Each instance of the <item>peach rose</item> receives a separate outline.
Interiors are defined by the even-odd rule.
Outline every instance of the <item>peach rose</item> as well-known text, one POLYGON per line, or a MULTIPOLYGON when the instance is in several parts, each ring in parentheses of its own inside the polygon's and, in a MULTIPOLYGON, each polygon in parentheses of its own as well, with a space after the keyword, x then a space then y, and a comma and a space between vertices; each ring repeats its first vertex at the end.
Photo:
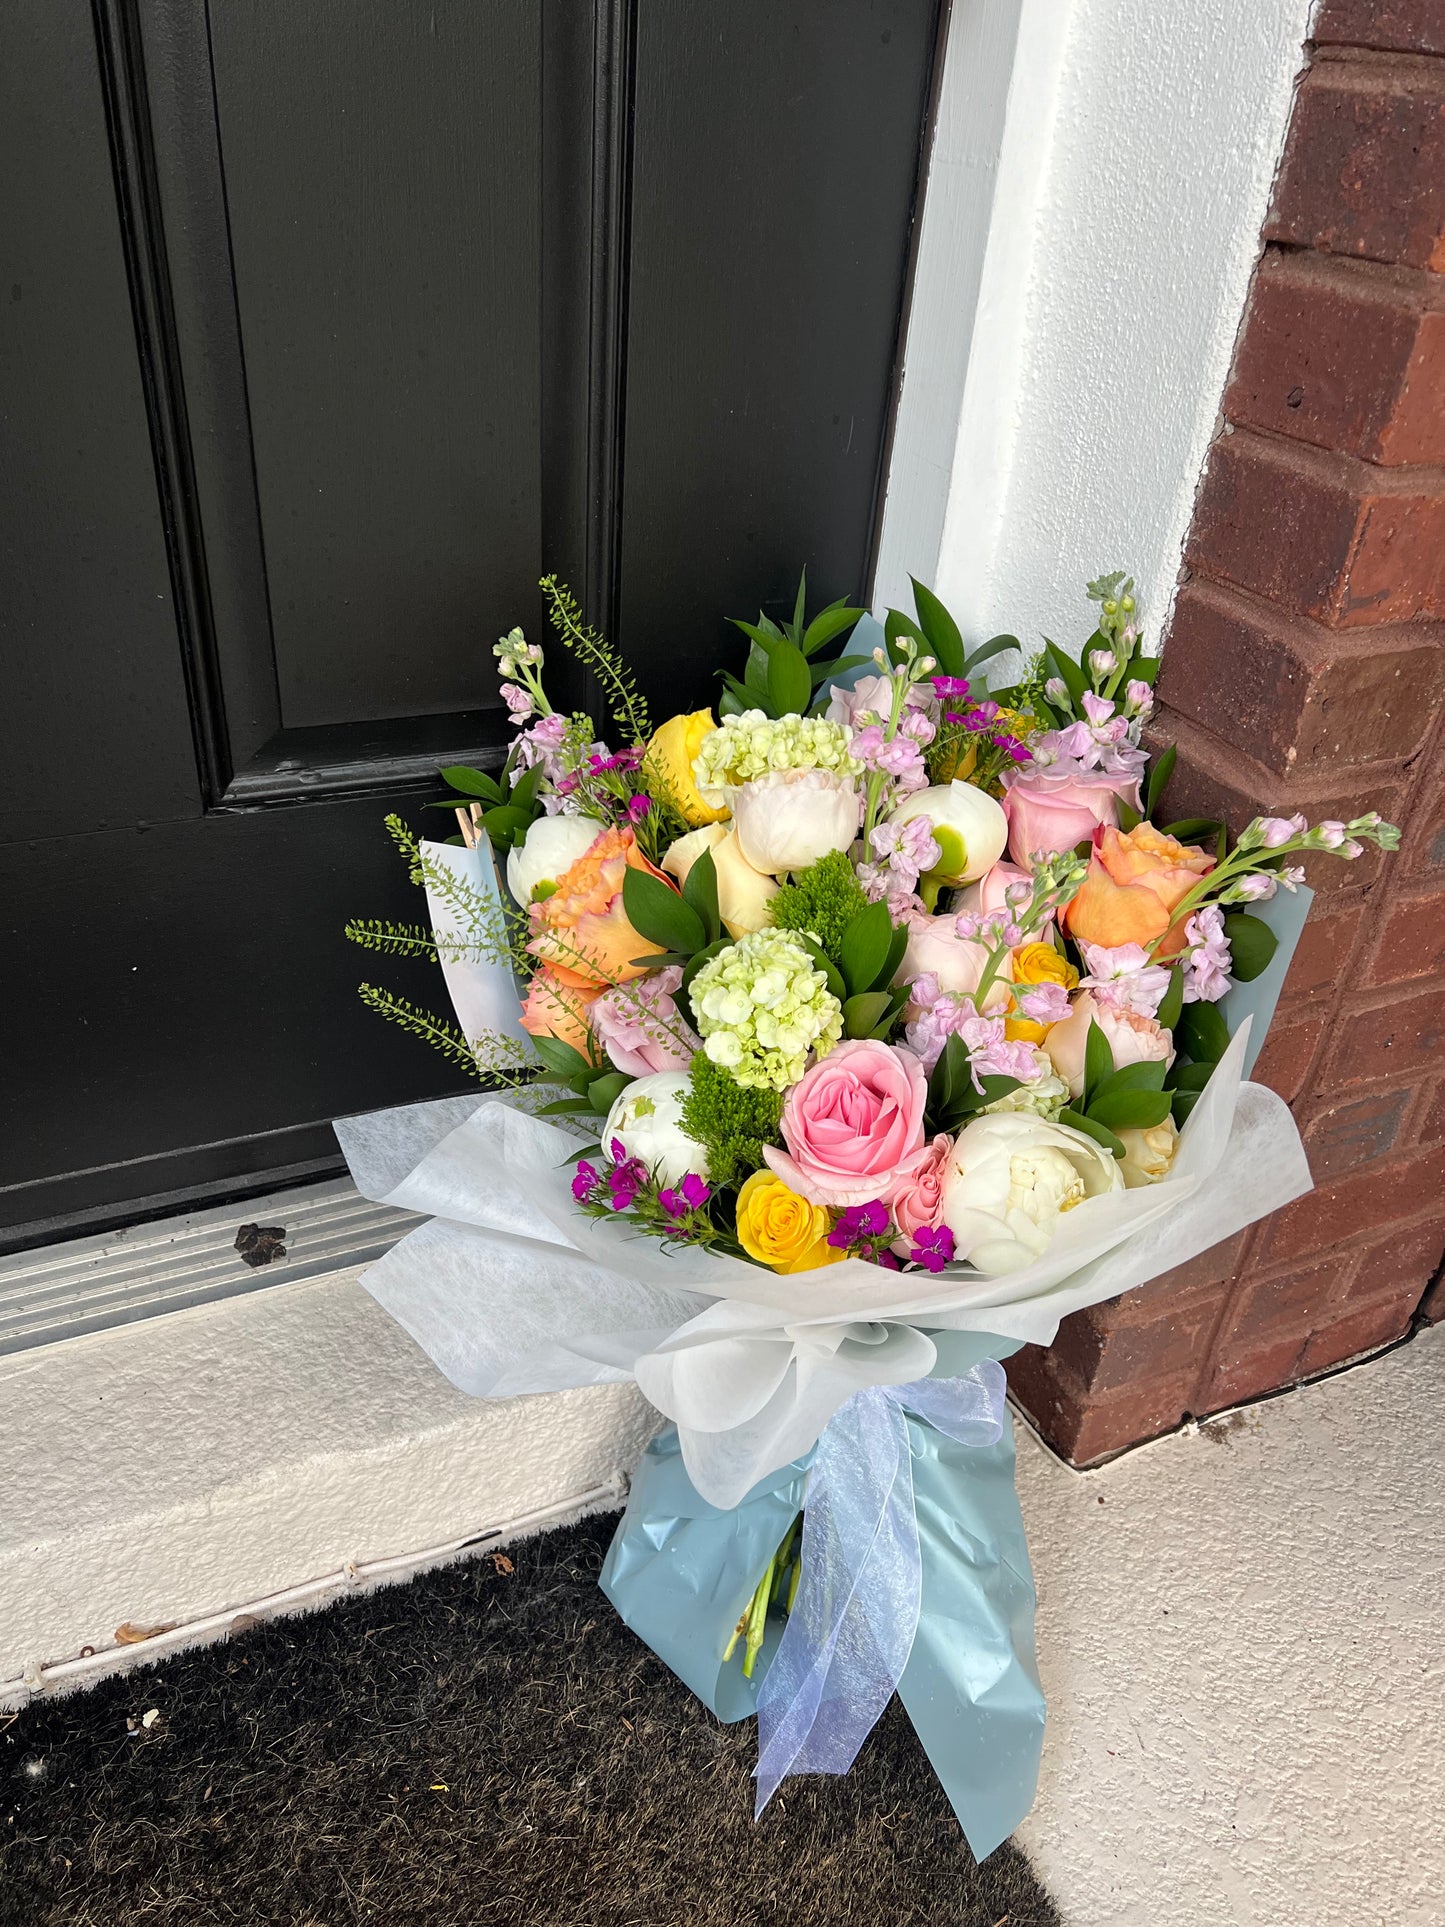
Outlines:
POLYGON ((1173 911, 1198 881, 1215 867, 1215 859, 1199 849, 1185 845, 1144 822, 1125 834, 1108 827, 1100 833, 1084 884, 1063 912, 1064 927, 1074 939, 1112 948, 1132 943, 1147 946, 1157 938, 1165 938, 1155 954, 1161 958, 1177 954, 1186 944, 1183 922, 1166 937, 1173 911))
POLYGON ((1172 1063, 1175 1054, 1170 1033, 1152 1018, 1097 1002, 1092 993, 1085 990, 1076 997, 1069 1017, 1048 1029, 1042 1045, 1059 1077, 1069 1085, 1071 1097, 1078 1098, 1083 1091, 1086 1044, 1090 1021, 1096 1021, 1110 1047, 1115 1070, 1136 1062, 1157 1061, 1172 1063))
POLYGON ((534 1036, 552 1036, 590 1057, 594 1055, 590 1027, 590 1011, 600 992, 600 987, 565 984, 545 966, 533 974, 520 1017, 522 1028, 534 1036))
POLYGON ((669 881, 644 857, 631 830, 613 827, 604 831, 558 878, 556 892, 530 908, 532 937, 526 948, 543 962, 561 984, 597 992, 611 984, 630 981, 647 968, 633 959, 661 953, 661 946, 641 938, 628 921, 623 906, 623 882, 627 868, 641 869, 672 887, 669 881))

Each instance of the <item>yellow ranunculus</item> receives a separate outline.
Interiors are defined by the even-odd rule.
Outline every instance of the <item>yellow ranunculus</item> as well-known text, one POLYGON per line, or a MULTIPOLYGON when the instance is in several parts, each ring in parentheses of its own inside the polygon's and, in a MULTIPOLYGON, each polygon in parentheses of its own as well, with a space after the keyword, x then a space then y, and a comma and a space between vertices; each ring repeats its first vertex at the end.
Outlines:
POLYGON ((1050 942, 1034 941, 1018 946, 1011 952, 1012 980, 1020 985, 1054 983, 1068 990, 1074 989, 1079 981, 1079 972, 1050 942))
POLYGON ((693 828, 726 820, 727 808, 711 809, 699 793, 691 767, 703 741, 717 727, 710 708, 688 714, 674 716, 654 733, 644 759, 644 767, 693 828))
POLYGON ((737 1208, 738 1240, 750 1257, 780 1273, 801 1272, 840 1261, 844 1253, 825 1242, 833 1220, 828 1210, 802 1199, 768 1169, 754 1172, 739 1190, 737 1208))

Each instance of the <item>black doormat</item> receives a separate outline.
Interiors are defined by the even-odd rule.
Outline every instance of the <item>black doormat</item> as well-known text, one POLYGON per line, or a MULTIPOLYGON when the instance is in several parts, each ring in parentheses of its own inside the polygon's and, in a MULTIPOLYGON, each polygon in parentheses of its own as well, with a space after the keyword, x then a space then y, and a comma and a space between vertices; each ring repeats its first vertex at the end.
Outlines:
POLYGON ((353 1927, 814 1927, 875 1922, 884 1927, 1057 1927, 1057 1914, 1020 1854, 1006 1845, 978 1868, 896 1699, 846 1778, 787 1782, 758 1826, 751 1821, 755 1725, 721 1726, 620 1622, 595 1583, 616 1520, 601 1517, 306 1617, 278 1621, 64 1700, 37 1702, 0 1727, 0 1921, 7 1927, 353 1927))

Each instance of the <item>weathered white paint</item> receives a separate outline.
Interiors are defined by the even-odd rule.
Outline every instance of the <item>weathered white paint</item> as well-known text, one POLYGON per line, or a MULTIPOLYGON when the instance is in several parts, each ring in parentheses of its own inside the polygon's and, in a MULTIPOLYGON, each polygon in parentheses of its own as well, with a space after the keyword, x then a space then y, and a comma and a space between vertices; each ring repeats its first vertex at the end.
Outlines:
POLYGON ((1169 609, 1199 473, 1213 432, 1308 30, 1312 0, 1199 0, 1185 11, 1150 0, 957 0, 930 171, 876 588, 877 606, 906 599, 908 572, 932 581, 972 637, 1001 631, 1077 639, 1088 616, 1081 585, 1104 568, 1129 567, 1140 581, 1144 622, 1157 636, 1169 609), (1010 40, 1014 51, 1002 126, 997 120, 998 72, 1010 40))
POLYGON ((632 1385, 489 1403, 460 1395, 363 1290, 350 1270, 0 1359, 4 1449, 0 1457, 0 1680, 113 1643, 116 1627, 196 1620, 335 1572, 345 1566, 438 1546, 578 1497, 631 1469, 658 1421, 632 1385))
POLYGON ((1439 1578, 1445 1559, 1445 1327, 1384 1358, 1187 1435, 1170 1437, 1084 1476, 1062 1467, 1020 1433, 1019 1484, 1038 1587, 1040 1664, 1049 1707, 1040 1795, 1019 1836, 1069 1927, 1436 1927, 1445 1917, 1445 1666, 1439 1626, 1439 1578))

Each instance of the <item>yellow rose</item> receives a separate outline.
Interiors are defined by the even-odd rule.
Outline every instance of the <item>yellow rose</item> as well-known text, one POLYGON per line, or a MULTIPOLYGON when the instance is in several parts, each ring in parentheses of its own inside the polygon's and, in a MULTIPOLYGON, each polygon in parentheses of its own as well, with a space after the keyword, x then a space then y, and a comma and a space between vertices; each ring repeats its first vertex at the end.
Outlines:
POLYGON ((704 802, 694 779, 692 765, 703 741, 717 727, 710 708, 684 715, 674 716, 654 733, 644 759, 644 768, 692 827, 697 827, 726 820, 728 809, 712 809, 704 802))
POLYGON ((843 1253, 825 1242, 833 1220, 825 1208, 810 1204, 765 1168, 752 1174, 739 1190, 737 1208, 738 1240, 750 1257, 780 1273, 801 1272, 840 1261, 843 1253))
MULTIPOLYGON (((1010 954, 1013 982, 1024 985, 1054 983, 1068 990, 1075 988, 1079 980, 1078 970, 1048 942, 1036 941, 1015 947, 1010 954)), ((1006 1017, 1005 1034, 1009 1040, 1037 1044, 1043 1041, 1050 1026, 1015 1014, 1006 1017)), ((1010 1010, 1016 1009, 1011 998, 1010 1010)))
POLYGON ((1079 972, 1050 942, 1034 941, 1018 946, 1011 952, 1013 981, 1022 984, 1056 983, 1068 990, 1074 989, 1079 981, 1079 972))

